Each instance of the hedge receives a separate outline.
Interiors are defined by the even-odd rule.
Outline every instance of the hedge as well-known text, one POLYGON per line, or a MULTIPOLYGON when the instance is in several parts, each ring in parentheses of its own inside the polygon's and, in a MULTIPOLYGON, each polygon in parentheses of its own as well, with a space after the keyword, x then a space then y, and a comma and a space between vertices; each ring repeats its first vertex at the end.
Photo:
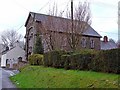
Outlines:
POLYGON ((86 70, 97 71, 101 72, 114 73, 120 73, 120 62, 119 58, 120 56, 119 52, 120 54, 120 49, 114 49, 110 50, 102 50, 98 51, 92 50, 82 50, 78 52, 79 51, 75 52, 69 52, 65 53, 67 52, 58 51, 54 51, 46 53, 45 53, 44 57, 45 55, 44 63, 45 61, 45 66, 57 67, 57 68, 59 67, 67 69, 71 69, 86 70))
POLYGON ((120 55, 120 49, 114 49, 110 50, 102 50, 98 51, 92 50, 83 50, 75 52, 56 51, 52 51, 50 52, 44 53, 44 58, 43 60, 43 55, 35 54, 33 54, 33 55, 29 57, 29 60, 30 64, 35 65, 41 65, 41 64, 45 66, 59 68, 71 69, 84 70, 88 70, 101 72, 114 73, 120 73, 120 59, 119 61, 120 55))
POLYGON ((57 67, 55 68, 63 67, 62 64, 64 62, 61 62, 61 55, 65 54, 65 51, 50 51, 52 52, 48 52, 44 54, 44 65, 46 66, 57 67))
POLYGON ((29 62, 29 64, 34 65, 43 65, 44 64, 43 59, 43 55, 39 54, 32 54, 34 55, 30 55, 28 58, 29 62))
POLYGON ((98 53, 96 55, 93 59, 91 63, 91 70, 96 71, 106 72, 111 73, 120 73, 120 62, 119 57, 120 59, 120 55, 119 52, 120 54, 120 49, 113 49, 111 50, 105 50, 101 51, 98 53))
POLYGON ((89 70, 89 63, 90 65, 92 58, 93 60, 93 56, 96 56, 93 54, 96 54, 92 51, 86 50, 85 51, 74 53, 69 54, 71 55, 62 55, 61 58, 62 61, 65 61, 64 66, 65 69, 74 69, 85 70, 89 70))

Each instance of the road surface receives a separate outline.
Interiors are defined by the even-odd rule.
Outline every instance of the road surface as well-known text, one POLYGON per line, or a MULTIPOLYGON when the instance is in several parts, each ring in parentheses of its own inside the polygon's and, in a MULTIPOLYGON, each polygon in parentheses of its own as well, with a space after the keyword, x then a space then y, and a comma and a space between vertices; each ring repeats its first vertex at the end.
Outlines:
POLYGON ((15 88, 17 87, 14 85, 13 84, 10 80, 9 77, 15 75, 15 73, 11 70, 7 70, 0 68, 0 90, 3 88, 8 88, 8 89, 9 90, 9 88, 15 88))

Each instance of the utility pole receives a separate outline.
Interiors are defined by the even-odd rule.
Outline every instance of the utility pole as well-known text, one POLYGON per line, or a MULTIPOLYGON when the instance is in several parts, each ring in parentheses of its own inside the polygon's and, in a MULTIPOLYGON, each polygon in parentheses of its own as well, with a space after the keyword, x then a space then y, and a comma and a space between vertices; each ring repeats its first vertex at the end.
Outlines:
POLYGON ((73 23, 73 0, 71 0, 71 19, 73 23))
MULTIPOLYGON (((120 33, 120 0, 118 3, 118 36, 120 33)), ((118 40, 120 40, 120 37, 118 37, 118 40)))
POLYGON ((74 50, 74 37, 73 33, 74 35, 73 30, 73 0, 71 0, 71 19, 72 27, 71 25, 72 37, 72 42, 71 40, 72 46, 72 50, 74 50))

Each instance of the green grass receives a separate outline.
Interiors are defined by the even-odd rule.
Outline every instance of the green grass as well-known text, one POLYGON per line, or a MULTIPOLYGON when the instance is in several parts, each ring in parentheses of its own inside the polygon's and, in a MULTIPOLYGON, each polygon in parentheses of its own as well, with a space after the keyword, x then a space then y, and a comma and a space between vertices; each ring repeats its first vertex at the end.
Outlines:
POLYGON ((28 66, 24 68, 23 68, 21 73, 18 74, 12 77, 9 78, 15 83, 17 87, 22 88, 94 88, 118 88, 118 75, 116 74, 99 73, 98 72, 86 71, 71 70, 57 69, 48 67, 38 66, 28 66))

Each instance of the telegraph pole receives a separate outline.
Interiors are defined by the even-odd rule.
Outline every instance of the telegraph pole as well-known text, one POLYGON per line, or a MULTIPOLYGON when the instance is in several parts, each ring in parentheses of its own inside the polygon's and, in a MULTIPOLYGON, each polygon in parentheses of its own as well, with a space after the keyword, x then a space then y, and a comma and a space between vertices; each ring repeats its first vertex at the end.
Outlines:
POLYGON ((71 19, 73 23, 73 0, 71 0, 71 19))
POLYGON ((72 45, 72 49, 74 50, 74 38, 73 33, 74 35, 73 30, 73 0, 71 0, 71 19, 72 27, 71 25, 72 37, 72 43, 71 41, 72 45))
POLYGON ((120 0, 118 3, 118 40, 120 40, 120 35, 119 37, 120 31, 120 0))
POLYGON ((73 0, 71 0, 71 16, 72 28, 72 34, 73 32, 73 0))

